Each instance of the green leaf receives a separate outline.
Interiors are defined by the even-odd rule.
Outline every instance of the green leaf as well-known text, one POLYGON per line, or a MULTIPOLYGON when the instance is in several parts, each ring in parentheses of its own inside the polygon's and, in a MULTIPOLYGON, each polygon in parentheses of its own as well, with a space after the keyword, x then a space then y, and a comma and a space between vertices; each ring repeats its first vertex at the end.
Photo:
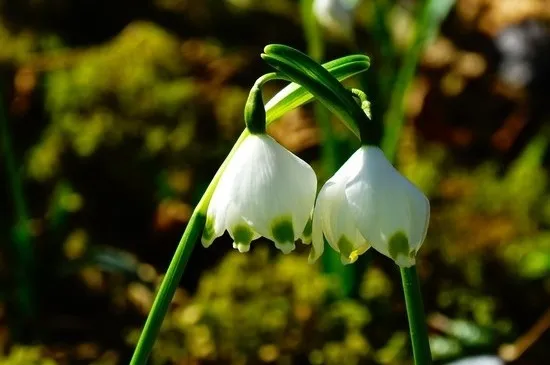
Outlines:
MULTIPOLYGON (((349 91, 329 72, 315 61, 303 53, 288 46, 275 44, 266 46, 262 57, 266 62, 279 71, 287 76, 293 81, 300 84, 310 91, 317 98, 330 110, 341 118, 350 130, 359 136, 359 132, 364 128, 368 127, 368 121, 363 111, 357 104, 349 91)), ((366 137, 372 138, 372 133, 364 133, 366 137)))
MULTIPOLYGON (((308 90, 296 83, 291 83, 283 89, 267 102, 265 106, 267 115, 267 125, 279 118, 285 113, 295 108, 312 100, 313 96, 308 90)), ((323 67, 338 80, 341 81, 367 70, 370 66, 370 61, 368 57, 364 55, 351 55, 334 60, 323 64, 323 67)))
POLYGON ((262 55, 262 58, 269 64, 295 82, 299 83, 303 86, 325 105, 332 112, 340 117, 351 131, 359 137, 359 130, 347 112, 343 103, 335 102, 335 94, 321 82, 314 78, 309 79, 299 70, 287 60, 276 56, 268 55, 262 55))

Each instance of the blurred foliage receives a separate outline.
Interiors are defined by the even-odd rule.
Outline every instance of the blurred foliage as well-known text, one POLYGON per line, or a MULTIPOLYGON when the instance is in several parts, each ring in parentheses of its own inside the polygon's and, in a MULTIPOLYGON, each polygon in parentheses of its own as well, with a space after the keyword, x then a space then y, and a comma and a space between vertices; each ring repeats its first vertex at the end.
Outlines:
MULTIPOLYGON (((25 227, 32 236, 37 259, 35 276, 39 312, 33 323, 19 323, 13 271, 20 259, 5 244, 0 251, 0 326, 1 364, 124 364, 127 360, 165 267, 195 203, 242 127, 242 110, 249 86, 265 70, 258 55, 266 43, 282 42, 304 49, 299 24, 298 1, 252 1, 198 2, 173 0, 125 2, 3 1, 0 25, 0 75, 16 161, 20 161, 30 219, 25 227)), ((407 92, 405 111, 408 118, 397 156, 398 167, 430 196, 433 218, 419 265, 434 355, 439 364, 468 355, 493 353, 519 364, 539 364, 550 355, 544 314, 550 302, 550 190, 548 184, 548 122, 546 57, 510 55, 507 64, 510 68, 518 58, 538 82, 520 88, 503 85, 493 42, 508 26, 530 18, 541 22, 550 20, 550 7, 538 1, 458 0, 420 61, 420 70, 407 92)), ((399 279, 391 263, 376 255, 362 276, 355 297, 338 301, 340 288, 300 253, 277 257, 260 244, 248 256, 231 252, 226 238, 206 251, 197 247, 155 350, 155 364, 254 364, 258 363, 301 364, 407 364, 410 354, 399 279)), ((355 14, 356 50, 327 36, 325 48, 328 59, 364 49, 373 59, 372 73, 381 79, 368 93, 382 95, 373 105, 374 116, 381 115, 397 59, 386 62, 385 56, 399 57, 410 40, 408 29, 415 19, 408 1, 361 1, 355 14), (392 43, 393 50, 372 46, 381 40, 392 43), (390 24, 389 33, 380 33, 379 24, 390 24), (379 13, 374 4, 388 5, 379 13)), ((278 140, 319 168, 319 132, 307 107, 289 113, 270 131, 278 140)), ((12 241, 13 207, 1 156, 0 185, 8 192, 0 197, 1 242, 12 241)), ((348 153, 355 143, 339 132, 337 148, 348 153)), ((537 40, 535 49, 544 56, 545 41, 537 40)), ((441 2, 438 17, 449 9, 450 1, 441 2)))
POLYGON ((222 50, 214 44, 189 42, 182 44, 173 36, 151 23, 136 23, 130 25, 112 41, 105 45, 79 53, 67 55, 71 67, 50 71, 45 78, 45 107, 51 121, 49 127, 44 130, 41 142, 33 148, 29 157, 29 175, 40 180, 49 178, 56 172, 61 155, 67 146, 72 148, 78 156, 88 157, 102 144, 112 146, 134 138, 142 142, 144 152, 154 156, 160 153, 176 154, 189 149, 195 136, 197 105, 199 98, 213 107, 220 125, 229 127, 229 138, 236 134, 236 128, 230 126, 237 123, 246 95, 238 89, 212 91, 240 61, 236 59, 222 59, 222 50), (189 74, 194 71, 192 62, 205 63, 210 73, 208 81, 189 74), (217 103, 221 93, 222 104, 217 103), (228 92, 232 97, 222 97, 228 92))
MULTIPOLYGON (((358 301, 350 299, 333 302, 329 301, 340 288, 334 285, 336 282, 321 274, 315 266, 305 265, 301 256, 288 255, 270 259, 268 248, 258 245, 250 256, 230 252, 217 268, 205 274, 195 295, 183 305, 174 309, 165 323, 154 353, 154 364, 161 364, 186 359, 184 363, 203 361, 207 363, 300 363, 307 359, 313 364, 356 364, 369 358, 389 358, 384 363, 394 363, 406 344, 406 337, 403 333, 395 334, 385 347, 377 351, 371 347, 365 331, 372 318, 369 309, 358 301)), ((129 338, 135 342, 138 333, 133 333, 129 338)))
MULTIPOLYGON (((6 358, 0 358, 0 365, 57 365, 66 363, 66 360, 55 358, 61 356, 54 354, 49 354, 47 349, 36 346, 15 346, 6 358)), ((76 357, 83 361, 88 361, 85 363, 92 365, 110 365, 117 364, 117 356, 113 353, 107 353, 100 355, 97 359, 89 361, 89 350, 90 346, 82 346, 74 351, 81 353, 76 357)), ((92 356, 94 352, 92 348, 92 356)))
POLYGON ((56 361, 52 359, 43 357, 39 348, 27 347, 14 347, 8 357, 0 360, 0 364, 5 365, 57 365, 56 361))

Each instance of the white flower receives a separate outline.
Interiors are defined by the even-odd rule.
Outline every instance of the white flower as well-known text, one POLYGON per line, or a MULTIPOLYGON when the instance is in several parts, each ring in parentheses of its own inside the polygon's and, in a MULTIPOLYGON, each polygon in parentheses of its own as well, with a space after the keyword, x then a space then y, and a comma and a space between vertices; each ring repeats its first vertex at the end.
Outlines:
POLYGON ((227 229, 234 241, 233 247, 242 252, 249 251, 251 241, 263 236, 275 242, 275 246, 285 253, 291 252, 295 247, 294 241, 300 238, 307 242, 311 233, 311 218, 317 187, 317 180, 313 169, 305 162, 287 150, 266 134, 252 134, 244 140, 229 162, 219 181, 208 207, 206 225, 202 238, 203 245, 207 247, 227 229))
POLYGON ((319 23, 320 24, 335 35, 340 37, 347 38, 351 36, 353 31, 353 11, 359 0, 315 0, 313 6, 313 12, 319 23))
POLYGON ((486 355, 481 355, 483 356, 471 357, 466 358, 447 364, 448 365, 504 365, 504 361, 498 357, 494 356, 486 355))
POLYGON ((429 221, 430 211, 429 202, 425 195, 395 169, 377 146, 363 146, 353 154, 350 158, 322 188, 317 199, 313 217, 313 249, 310 257, 311 261, 316 260, 323 251, 323 235, 334 250, 340 252, 343 263, 351 263, 371 246, 381 253, 391 258, 400 266, 406 267, 414 265, 416 253, 425 238, 429 221))

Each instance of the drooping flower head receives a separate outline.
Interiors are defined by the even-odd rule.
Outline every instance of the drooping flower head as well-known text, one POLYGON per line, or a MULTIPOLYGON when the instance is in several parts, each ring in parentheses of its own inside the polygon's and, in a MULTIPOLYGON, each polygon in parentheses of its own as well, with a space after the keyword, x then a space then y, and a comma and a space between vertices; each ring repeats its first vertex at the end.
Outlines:
MULTIPOLYGON (((273 241, 276 247, 284 253, 290 253, 295 247, 295 241, 301 237, 306 243, 311 237, 311 223, 310 219, 316 195, 317 181, 315 173, 309 165, 286 149, 265 133, 265 115, 255 109, 248 114, 260 119, 262 125, 247 125, 252 134, 246 137, 230 160, 217 185, 207 211, 207 220, 202 239, 203 246, 207 247, 227 229, 234 242, 233 246, 241 252, 249 251, 251 241, 263 236, 273 241)), ((261 98, 255 102, 261 103, 261 98)))
POLYGON ((352 36, 353 30, 353 12, 358 3, 358 0, 315 0, 313 4, 313 12, 319 23, 330 32, 334 35, 341 38, 348 38, 352 36))
POLYGON ((323 236, 334 249, 339 252, 344 263, 350 263, 372 246, 376 250, 395 261, 399 266, 406 267, 414 265, 416 254, 425 238, 429 221, 430 211, 429 202, 425 195, 395 169, 387 159, 379 148, 374 146, 361 146, 338 171, 322 188, 317 199, 313 221, 313 242, 314 248, 309 260, 316 260, 322 252, 323 236))

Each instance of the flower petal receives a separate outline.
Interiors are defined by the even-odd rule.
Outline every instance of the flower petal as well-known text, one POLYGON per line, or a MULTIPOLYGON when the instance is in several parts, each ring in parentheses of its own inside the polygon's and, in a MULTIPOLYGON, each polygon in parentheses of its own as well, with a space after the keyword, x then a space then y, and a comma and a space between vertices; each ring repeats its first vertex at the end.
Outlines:
POLYGON ((312 211, 304 229, 300 238, 304 244, 310 244, 312 239, 312 227, 313 215, 313 211, 312 211))
POLYGON ((409 237, 411 248, 416 252, 420 247, 424 241, 426 236, 430 218, 430 203, 426 196, 422 193, 413 185, 409 182, 407 190, 409 190, 408 196, 409 202, 410 218, 409 237))
POLYGON ((261 235, 276 241, 273 232, 274 219, 281 219, 281 217, 291 217, 293 232, 293 240, 298 239, 304 230, 314 204, 317 180, 313 169, 306 163, 281 146, 277 142, 267 135, 249 136, 247 140, 252 137, 247 153, 253 153, 254 159, 249 158, 248 164, 242 167, 239 174, 239 180, 241 184, 235 186, 232 193, 232 198, 242 215, 243 219, 261 235))
POLYGON ((378 226, 378 216, 375 209, 376 199, 374 187, 369 175, 366 167, 368 160, 368 156, 364 148, 360 148, 352 157, 355 157, 355 164, 356 168, 349 177, 345 187, 345 196, 355 220, 358 229, 366 240, 374 245, 377 238, 380 234, 378 226))
POLYGON ((356 166, 358 159, 358 154, 356 153, 341 167, 333 177, 326 182, 319 193, 314 212, 314 217, 313 238, 315 247, 323 247, 323 235, 329 244, 333 249, 341 254, 341 259, 343 263, 352 263, 357 259, 359 254, 364 253, 370 246, 357 228, 355 220, 352 215, 345 193, 346 182, 356 166))
POLYGON ((294 241, 302 236, 307 240, 306 226, 310 220, 316 193, 317 181, 313 168, 280 145, 272 138, 266 135, 250 135, 242 143, 229 162, 219 181, 211 200, 207 213, 207 223, 203 236, 203 244, 207 246, 226 229, 235 240, 234 247, 242 251, 248 251, 251 241, 261 235, 274 241, 276 246, 286 254, 295 248, 294 241))
POLYGON ((216 238, 221 236, 226 228, 225 222, 226 216, 226 212, 228 207, 229 201, 227 193, 230 189, 231 181, 224 180, 222 176, 209 204, 206 217, 206 222, 201 239, 201 241, 204 247, 209 247, 216 238))
POLYGON ((324 252, 324 239, 322 229, 321 218, 320 214, 314 213, 312 223, 312 243, 310 252, 308 258, 308 262, 311 263, 315 262, 324 252))
POLYGON ((345 193, 356 221, 358 229, 377 251, 391 258, 400 266, 410 266, 414 264, 416 251, 424 240, 426 234, 429 218, 429 203, 426 197, 409 181, 395 169, 385 157, 379 147, 361 147, 363 159, 357 172, 351 177, 346 185, 345 193))
POLYGON ((227 229, 230 235, 234 241, 233 248, 238 249, 241 253, 249 251, 251 242, 260 237, 242 218, 235 206, 236 205, 230 204, 227 210, 226 217, 226 223, 227 229))
POLYGON ((397 231, 405 231, 407 227, 401 226, 408 222, 407 211, 403 199, 403 193, 395 186, 399 184, 395 179, 399 177, 394 169, 379 148, 365 146, 360 149, 362 158, 359 168, 346 184, 345 193, 357 225, 360 232, 375 249, 385 255, 389 256, 388 241, 397 231))

